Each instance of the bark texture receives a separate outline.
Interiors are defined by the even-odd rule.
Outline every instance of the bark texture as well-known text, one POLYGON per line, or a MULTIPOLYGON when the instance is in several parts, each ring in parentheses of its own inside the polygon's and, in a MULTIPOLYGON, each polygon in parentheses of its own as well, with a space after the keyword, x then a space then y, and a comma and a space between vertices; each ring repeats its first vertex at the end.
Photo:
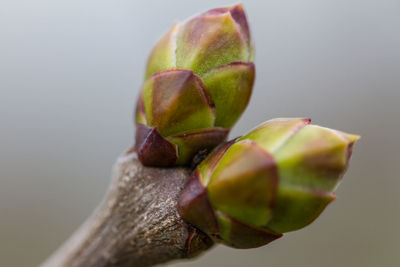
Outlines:
POLYGON ((48 259, 43 263, 42 267, 55 267, 125 266, 148 266, 169 261, 174 259, 189 258, 196 256, 213 245, 211 239, 182 220, 177 211, 177 199, 189 176, 189 169, 175 168, 166 169, 144 167, 138 160, 135 153, 127 153, 119 158, 114 168, 112 183, 106 197, 91 217, 48 259))

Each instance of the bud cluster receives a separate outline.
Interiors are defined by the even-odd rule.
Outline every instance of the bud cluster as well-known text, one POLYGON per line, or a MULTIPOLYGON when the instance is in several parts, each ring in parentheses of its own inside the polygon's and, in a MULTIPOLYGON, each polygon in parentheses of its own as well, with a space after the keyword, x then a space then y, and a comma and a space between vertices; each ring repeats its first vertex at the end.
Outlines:
POLYGON ((335 199, 334 192, 346 169, 352 152, 352 147, 358 136, 310 124, 310 119, 274 119, 263 124, 241 137, 219 146, 197 167, 183 191, 179 201, 179 211, 183 218, 214 238, 230 246, 241 248, 248 248, 260 246, 280 237, 283 233, 300 229, 314 221, 331 201, 335 199))
POLYGON ((181 217, 217 241, 236 248, 252 248, 266 244, 280 237, 284 233, 300 229, 314 221, 335 197, 334 192, 348 166, 354 144, 358 136, 310 124, 310 119, 298 118, 275 119, 266 122, 241 137, 225 142, 231 128, 239 118, 249 102, 255 75, 253 60, 253 51, 248 23, 242 5, 237 5, 230 7, 213 9, 174 26, 154 47, 148 60, 145 79, 136 108, 136 138, 135 149, 141 162, 147 166, 166 167, 180 165, 189 165, 197 153, 213 151, 197 167, 180 195, 178 209, 181 217))
POLYGON ((136 150, 143 164, 151 166, 164 166, 187 165, 198 151, 212 149, 226 139, 230 129, 238 119, 248 104, 252 90, 255 74, 253 59, 253 51, 250 38, 250 32, 245 13, 241 5, 231 7, 214 9, 194 17, 182 24, 175 24, 169 32, 159 40, 152 51, 147 64, 145 81, 138 102, 136 112, 136 150))

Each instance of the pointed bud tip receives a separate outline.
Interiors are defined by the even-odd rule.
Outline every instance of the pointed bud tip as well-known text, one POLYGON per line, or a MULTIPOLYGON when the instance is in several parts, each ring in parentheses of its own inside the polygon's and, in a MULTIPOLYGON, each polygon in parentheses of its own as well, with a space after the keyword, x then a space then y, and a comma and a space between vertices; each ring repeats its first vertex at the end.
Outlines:
POLYGON ((336 132, 339 136, 341 136, 351 145, 352 145, 362 137, 359 135, 347 133, 342 131, 329 128, 321 126, 315 125, 313 126, 318 127, 326 129, 330 131, 336 132))
POLYGON ((209 10, 203 13, 203 15, 219 14, 228 13, 232 13, 233 11, 240 12, 245 12, 242 3, 240 3, 230 6, 215 8, 209 10))
POLYGON ((354 143, 360 139, 362 137, 359 135, 349 134, 345 133, 346 138, 352 143, 354 143))
POLYGON ((217 8, 209 10, 202 14, 203 15, 219 15, 230 16, 240 27, 248 39, 250 39, 250 31, 245 10, 242 3, 238 3, 238 4, 226 7, 217 8))

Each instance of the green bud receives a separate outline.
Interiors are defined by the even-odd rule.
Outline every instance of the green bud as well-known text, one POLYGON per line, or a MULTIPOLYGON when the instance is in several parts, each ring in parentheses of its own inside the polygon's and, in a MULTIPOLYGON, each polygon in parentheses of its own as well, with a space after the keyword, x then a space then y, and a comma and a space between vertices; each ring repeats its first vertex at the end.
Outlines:
POLYGON ((189 164, 196 153, 204 150, 209 151, 225 140, 231 128, 239 118, 248 104, 251 94, 255 76, 255 70, 253 62, 253 51, 248 23, 242 5, 236 5, 231 7, 213 9, 190 19, 182 24, 176 23, 169 32, 158 41, 151 53, 147 64, 145 80, 136 109, 136 150, 142 163, 149 166, 162 166, 185 165, 189 164))
POLYGON ((267 122, 254 129, 244 136, 219 146, 197 167, 181 194, 179 202, 179 211, 183 218, 214 238, 230 246, 242 248, 248 248, 260 246, 279 238, 283 233, 300 229, 314 221, 331 201, 335 199, 334 191, 346 171, 352 151, 352 146, 359 137, 319 126, 310 125, 310 119, 275 119, 267 122))

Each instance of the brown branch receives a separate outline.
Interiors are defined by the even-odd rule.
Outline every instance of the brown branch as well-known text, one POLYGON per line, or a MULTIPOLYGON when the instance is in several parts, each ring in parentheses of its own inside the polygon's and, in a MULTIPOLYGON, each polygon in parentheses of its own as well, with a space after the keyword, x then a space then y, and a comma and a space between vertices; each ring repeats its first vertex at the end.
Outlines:
POLYGON ((189 258, 195 256, 212 246, 213 242, 204 234, 193 228, 182 220, 177 212, 177 198, 189 175, 189 171, 183 168, 165 169, 143 167, 133 152, 120 157, 116 163, 111 186, 105 199, 90 218, 54 254, 42 264, 42 267, 66 266, 70 267, 81 266, 89 267, 94 266, 98 267, 105 266, 148 266, 169 261, 174 259, 189 258))

